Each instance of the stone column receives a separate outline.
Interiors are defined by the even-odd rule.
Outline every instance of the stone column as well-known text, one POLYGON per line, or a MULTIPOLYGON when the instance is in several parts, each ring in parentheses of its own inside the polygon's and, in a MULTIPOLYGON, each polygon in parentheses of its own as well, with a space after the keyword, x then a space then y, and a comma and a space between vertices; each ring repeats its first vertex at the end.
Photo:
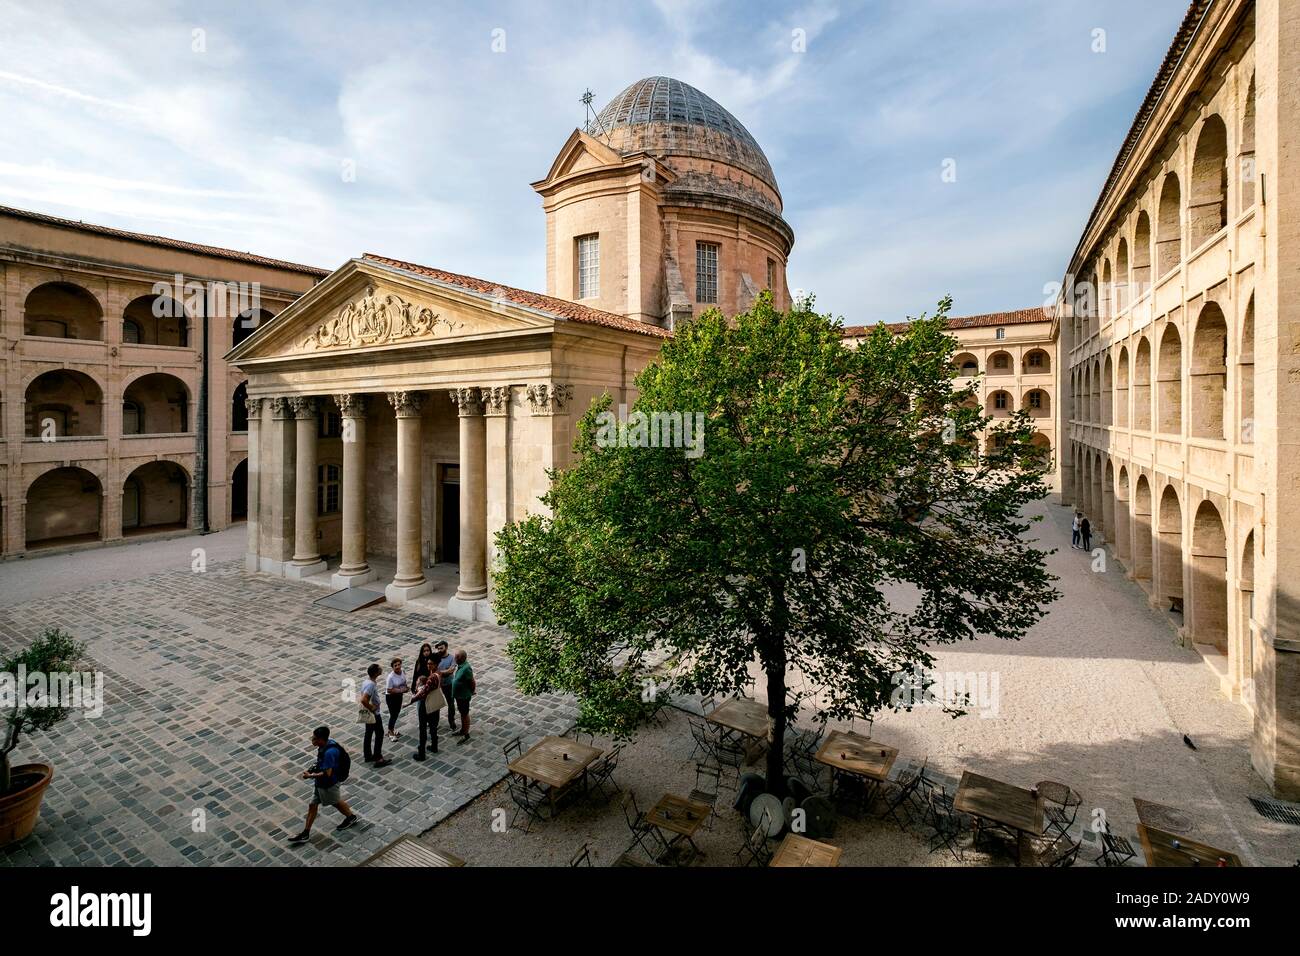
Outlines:
POLYGON ((498 386, 483 390, 485 418, 486 462, 486 565, 489 570, 488 585, 491 592, 491 570, 496 560, 495 537, 511 519, 514 492, 512 471, 513 463, 510 451, 512 423, 511 419, 512 391, 510 386, 498 386))
POLYGON ((292 560, 294 549, 294 535, 296 472, 295 422, 290 401, 287 397, 274 397, 270 401, 272 419, 267 463, 268 520, 261 563, 262 571, 283 575, 287 564, 292 560))
POLYGON ((260 570, 260 482, 261 467, 260 462, 260 431, 262 408, 262 398, 245 398, 248 417, 247 440, 248 444, 246 473, 247 477, 247 490, 246 549, 245 570, 255 572, 260 570))
POLYGON ((423 574, 421 552, 422 525, 421 422, 420 416, 424 395, 414 391, 400 391, 387 394, 397 416, 397 463, 398 469, 396 547, 397 566, 395 578, 385 589, 387 601, 400 605, 433 589, 423 574))
POLYGON ((448 602, 448 612, 456 617, 471 621, 484 619, 489 610, 487 605, 486 546, 486 436, 482 389, 477 388, 450 389, 450 395, 459 410, 460 527, 459 582, 457 592, 448 602))
POLYGON ((342 493, 342 558, 340 566, 332 578, 332 585, 337 588, 353 587, 375 580, 376 575, 367 562, 366 509, 366 396, 359 394, 337 394, 334 399, 340 410, 342 422, 343 460, 342 493))
POLYGON ((317 539, 317 403, 313 397, 296 396, 289 399, 295 421, 296 446, 295 517, 294 552, 292 561, 285 569, 286 577, 302 578, 327 571, 327 565, 320 557, 317 539))

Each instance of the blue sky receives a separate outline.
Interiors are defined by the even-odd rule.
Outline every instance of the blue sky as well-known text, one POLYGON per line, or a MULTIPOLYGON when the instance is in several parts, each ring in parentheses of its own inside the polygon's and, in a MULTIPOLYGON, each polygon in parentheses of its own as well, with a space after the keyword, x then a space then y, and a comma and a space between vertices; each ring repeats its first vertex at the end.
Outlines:
POLYGON ((763 146, 777 175, 796 240, 788 271, 790 286, 815 293, 819 307, 856 324, 917 314, 951 291, 956 315, 1024 307, 1042 302, 1044 284, 1060 278, 1125 133, 1186 9, 1185 0, 894 0, 774 3, 661 0, 654 2, 171 3, 0 1, 0 203, 331 267, 363 252, 375 252, 541 291, 545 287, 543 214, 529 183, 543 177, 566 137, 585 117, 579 96, 589 86, 599 106, 641 76, 665 74, 695 85, 738 116, 763 146))

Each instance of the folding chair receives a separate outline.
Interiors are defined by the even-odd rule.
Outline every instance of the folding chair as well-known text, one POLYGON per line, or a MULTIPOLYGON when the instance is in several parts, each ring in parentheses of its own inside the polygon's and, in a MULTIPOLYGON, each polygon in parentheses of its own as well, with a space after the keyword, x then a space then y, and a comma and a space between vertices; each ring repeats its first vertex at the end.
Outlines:
POLYGON ((694 745, 691 755, 691 760, 701 755, 708 757, 714 756, 715 741, 703 719, 693 714, 688 714, 688 721, 694 745))
POLYGON ((752 828, 736 855, 742 866, 749 866, 753 865, 764 867, 770 863, 773 853, 770 847, 768 834, 771 828, 772 820, 769 810, 763 809, 758 825, 752 828))
POLYGON ((1099 835, 1102 846, 1102 852, 1093 862, 1107 866, 1125 866, 1136 854, 1136 850, 1127 838, 1115 835, 1110 831, 1109 824, 1105 822, 1099 835))
MULTIPOLYGON (((604 796, 605 785, 612 785, 614 792, 622 792, 613 775, 614 771, 617 767, 619 758, 624 745, 619 743, 610 751, 597 760, 587 771, 588 796, 594 793, 604 796)), ((607 801, 613 795, 612 793, 605 797, 607 801)))
POLYGON ((903 831, 909 831, 911 825, 914 821, 913 808, 917 807, 923 817, 926 809, 919 801, 923 799, 920 793, 922 783, 925 779, 925 769, 928 764, 928 756, 920 769, 903 771, 895 781, 889 781, 886 785, 893 789, 886 795, 886 808, 881 817, 888 815, 894 819, 903 831))
POLYGON ((572 868, 585 867, 592 867, 590 852, 591 853, 590 843, 584 843, 579 849, 571 858, 568 865, 572 868))
POLYGON ((1074 823, 1082 800, 1082 796, 1067 785, 1052 781, 1041 781, 1036 785, 1040 796, 1048 805, 1045 809, 1047 831, 1063 837, 1074 823))
POLYGON ((502 747, 507 764, 521 757, 523 752, 521 737, 517 736, 502 747))
POLYGON ((645 815, 637 806, 635 794, 629 791, 623 798, 622 805, 626 823, 634 839, 626 852, 631 853, 633 847, 639 847, 655 864, 668 850, 668 846, 658 828, 648 822, 645 815))
POLYGON ((941 847, 947 848, 958 862, 964 862, 963 852, 958 842, 966 830, 965 820, 954 808, 951 799, 943 788, 935 786, 930 789, 929 798, 930 824, 934 831, 930 837, 929 850, 932 854, 941 847))
POLYGON ((716 709, 717 704, 716 699, 712 694, 701 698, 701 713, 706 716, 716 709))
POLYGON ((508 793, 515 807, 509 826, 513 829, 521 813, 525 818, 525 825, 521 828, 526 833, 531 832, 532 821, 542 822, 544 818, 543 810, 549 805, 549 798, 545 792, 534 787, 529 786, 527 780, 520 775, 511 773, 507 780, 508 793))
POLYGON ((1042 867, 1068 867, 1073 865, 1081 847, 1081 843, 1070 839, 1066 836, 1060 836, 1051 840, 1022 834, 1019 841, 1019 861, 1022 865, 1027 864, 1042 867))
POLYGON ((721 770, 717 767, 696 763, 696 783, 689 796, 690 801, 709 805, 710 809, 710 815, 705 827, 712 831, 721 780, 721 770))

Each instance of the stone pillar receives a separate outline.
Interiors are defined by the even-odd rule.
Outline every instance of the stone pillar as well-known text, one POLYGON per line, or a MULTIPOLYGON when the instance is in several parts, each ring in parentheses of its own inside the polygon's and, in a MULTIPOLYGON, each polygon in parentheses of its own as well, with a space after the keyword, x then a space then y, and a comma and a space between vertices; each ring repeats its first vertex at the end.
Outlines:
POLYGON ((285 568, 286 577, 302 578, 327 571, 327 565, 320 557, 317 539, 317 404, 313 397, 297 396, 289 399, 295 421, 296 446, 295 515, 294 553, 292 562, 285 568))
POLYGON ((456 594, 448 602, 448 613, 466 620, 483 620, 490 611, 487 600, 486 548, 487 542, 486 515, 486 436, 482 389, 477 388, 458 388, 449 392, 459 411, 460 528, 459 583, 456 594))
POLYGON ((245 402, 248 416, 247 486, 246 550, 245 569, 253 573, 260 570, 260 510, 261 505, 260 490, 260 433, 262 406, 262 398, 246 398, 245 402))
POLYGON ((422 392, 400 391, 387 394, 397 416, 397 457, 398 475, 396 545, 397 568, 394 581, 385 588, 387 601, 400 605, 431 590, 433 585, 423 575, 421 549, 422 528, 421 423, 422 392))
POLYGON ((510 453, 512 424, 511 419, 512 391, 509 386, 498 386, 483 390, 485 421, 486 460, 486 565, 489 571, 488 578, 489 593, 492 585, 490 571, 496 560, 495 537, 511 519, 513 508, 513 464, 510 453))
POLYGON ((340 566, 332 578, 332 585, 338 588, 353 587, 375 580, 376 575, 367 562, 366 509, 366 396, 359 394, 337 394, 334 399, 340 410, 342 422, 343 459, 342 494, 342 558, 340 566))
POLYGON ((260 566, 264 572, 284 575, 286 565, 292 560, 294 549, 294 528, 296 488, 296 457, 295 424, 292 407, 287 397, 274 397, 270 401, 272 419, 267 461, 267 526, 260 566))

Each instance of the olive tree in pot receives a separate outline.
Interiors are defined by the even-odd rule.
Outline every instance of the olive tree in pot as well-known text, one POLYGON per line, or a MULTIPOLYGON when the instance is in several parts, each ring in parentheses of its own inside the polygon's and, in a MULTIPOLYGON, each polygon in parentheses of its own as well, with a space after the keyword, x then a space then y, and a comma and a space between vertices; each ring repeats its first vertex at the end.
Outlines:
POLYGON ((48 729, 66 716, 69 701, 53 693, 57 675, 73 673, 86 646, 57 628, 50 628, 23 650, 4 659, 0 666, 0 699, 4 705, 5 732, 0 753, 0 847, 21 840, 32 831, 38 818, 42 797, 53 776, 53 767, 43 763, 11 765, 10 757, 23 734, 48 729), (45 683, 43 696, 31 696, 26 678, 41 675, 45 683))

